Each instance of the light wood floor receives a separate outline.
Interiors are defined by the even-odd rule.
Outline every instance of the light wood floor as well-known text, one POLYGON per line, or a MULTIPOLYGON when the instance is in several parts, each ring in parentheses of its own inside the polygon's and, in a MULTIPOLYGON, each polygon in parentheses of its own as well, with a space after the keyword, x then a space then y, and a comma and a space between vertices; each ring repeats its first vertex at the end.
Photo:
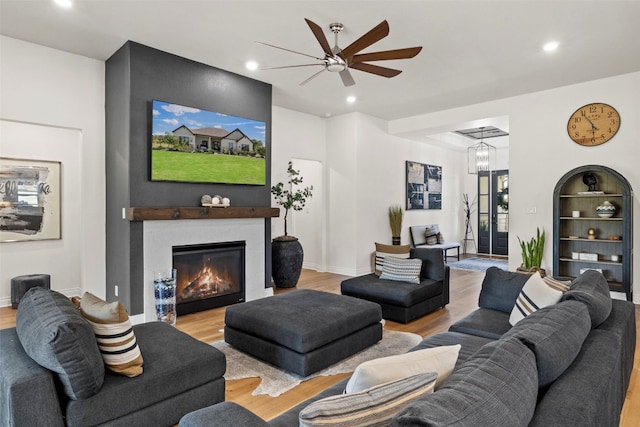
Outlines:
MULTIPOLYGON (((447 330, 450 325, 476 308, 483 272, 460 270, 451 270, 451 303, 444 308, 405 325, 390 321, 386 322, 385 327, 392 330, 416 333, 424 337, 447 330)), ((256 378, 231 381, 226 382, 226 400, 237 402, 267 420, 279 415, 300 402, 344 378, 350 374, 343 374, 327 377, 317 377, 303 383, 286 393, 274 398, 267 396, 251 396, 252 391, 258 386, 260 380, 256 378)), ((178 317, 176 328, 181 330, 204 342, 210 343, 214 341, 223 339, 224 316, 225 308, 220 308, 178 317)), ((634 369, 622 414, 620 427, 640 426, 640 335, 638 335, 634 369)), ((315 289, 339 294, 339 284, 347 276, 304 270, 297 288, 315 289)), ((8 307, 0 308, 0 328, 15 327, 15 311, 8 307)), ((640 306, 636 306, 636 331, 640 322, 640 306)), ((295 292, 295 289, 277 290, 276 293, 295 292)))

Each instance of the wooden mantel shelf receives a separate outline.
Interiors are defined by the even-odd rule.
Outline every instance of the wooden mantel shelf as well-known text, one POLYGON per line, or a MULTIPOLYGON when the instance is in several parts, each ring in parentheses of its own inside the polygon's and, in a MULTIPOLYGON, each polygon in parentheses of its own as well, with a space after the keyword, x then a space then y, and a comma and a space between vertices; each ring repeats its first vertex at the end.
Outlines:
POLYGON ((133 207, 125 209, 126 220, 133 221, 166 220, 216 219, 249 218, 273 218, 279 216, 279 208, 265 207, 226 207, 222 208, 214 207, 133 207))

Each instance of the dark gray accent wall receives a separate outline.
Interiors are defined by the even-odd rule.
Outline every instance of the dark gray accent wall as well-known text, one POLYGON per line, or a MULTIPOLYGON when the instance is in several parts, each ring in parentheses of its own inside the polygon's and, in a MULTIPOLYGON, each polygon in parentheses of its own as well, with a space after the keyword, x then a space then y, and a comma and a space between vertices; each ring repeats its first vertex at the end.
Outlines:
MULTIPOLYGON (((271 85, 129 41, 106 61, 106 234, 106 248, 107 300, 121 300, 132 315, 143 312, 142 222, 123 220, 122 209, 132 207, 198 206, 202 194, 221 194, 231 199, 233 206, 270 206, 271 146, 271 111, 272 89, 271 85), (154 99, 266 122, 267 171, 266 186, 256 186, 217 184, 154 182, 150 180, 151 103, 154 99), (114 295, 114 284, 119 286, 119 296, 114 295)), ((270 220, 265 219, 265 287, 270 286, 271 273, 270 220)))

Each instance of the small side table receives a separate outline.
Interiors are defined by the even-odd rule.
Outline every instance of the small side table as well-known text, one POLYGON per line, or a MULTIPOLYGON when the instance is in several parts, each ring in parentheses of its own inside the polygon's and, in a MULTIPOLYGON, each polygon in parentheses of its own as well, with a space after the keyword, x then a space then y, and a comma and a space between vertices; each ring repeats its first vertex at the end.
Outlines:
POLYGON ((50 275, 46 274, 32 274, 28 275, 17 276, 11 279, 11 301, 13 309, 17 309, 20 301, 26 292, 33 287, 42 287, 50 290, 50 275))

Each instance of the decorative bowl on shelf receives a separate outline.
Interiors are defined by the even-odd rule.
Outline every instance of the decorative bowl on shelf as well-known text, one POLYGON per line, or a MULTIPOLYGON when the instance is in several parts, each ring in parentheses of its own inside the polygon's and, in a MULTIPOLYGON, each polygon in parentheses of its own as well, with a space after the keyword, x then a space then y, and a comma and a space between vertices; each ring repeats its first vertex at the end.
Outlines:
POLYGON ((612 217, 615 213, 616 212, 616 208, 613 204, 608 201, 604 201, 603 203, 595 208, 595 211, 597 215, 603 218, 608 218, 612 217))

